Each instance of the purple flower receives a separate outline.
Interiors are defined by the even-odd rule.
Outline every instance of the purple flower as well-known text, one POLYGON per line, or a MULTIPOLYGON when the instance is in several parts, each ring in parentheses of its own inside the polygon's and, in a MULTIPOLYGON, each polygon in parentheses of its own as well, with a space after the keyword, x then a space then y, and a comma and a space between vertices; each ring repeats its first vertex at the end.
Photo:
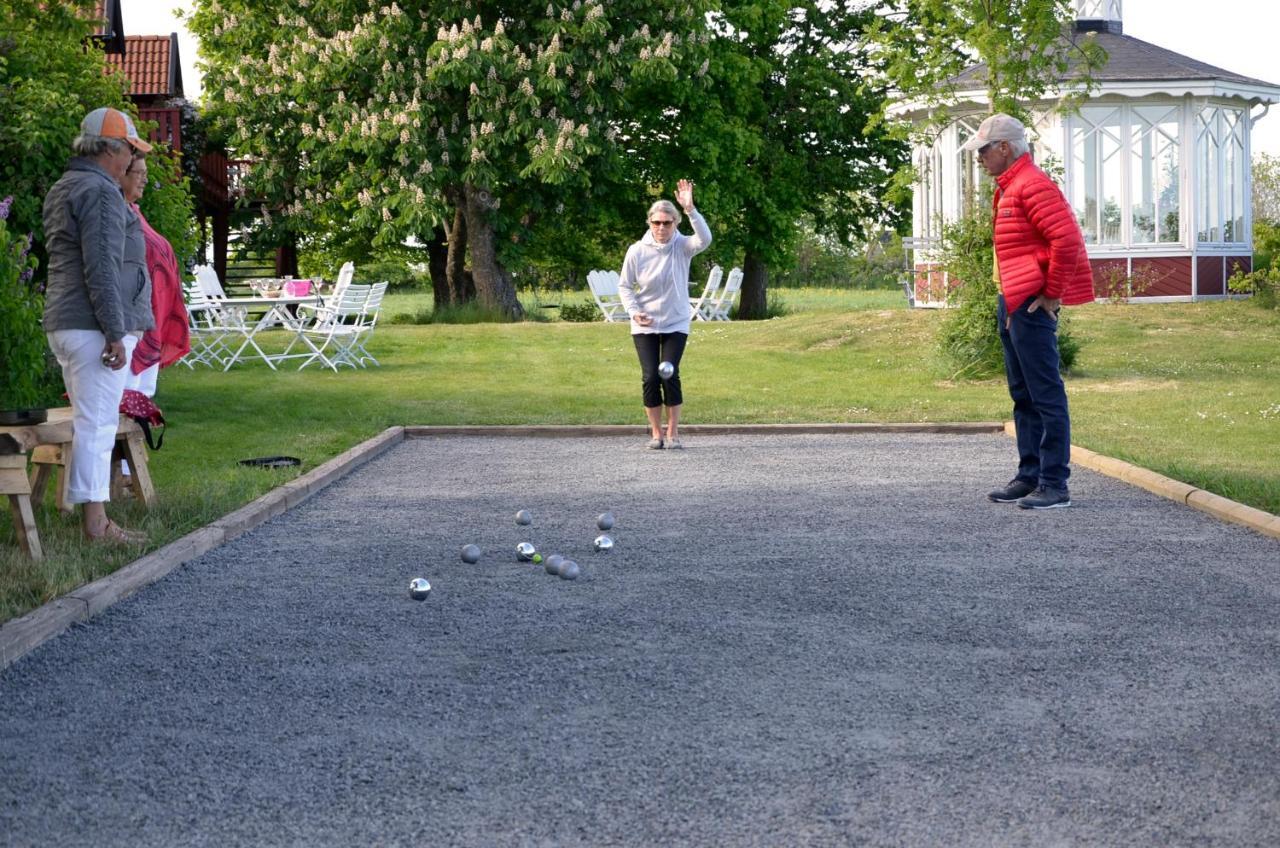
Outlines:
POLYGON ((0 203, 0 220, 4 220, 8 218, 13 199, 11 195, 4 198, 0 203))
POLYGON ((34 269, 29 267, 21 272, 19 279, 23 284, 29 283, 34 275, 34 269))

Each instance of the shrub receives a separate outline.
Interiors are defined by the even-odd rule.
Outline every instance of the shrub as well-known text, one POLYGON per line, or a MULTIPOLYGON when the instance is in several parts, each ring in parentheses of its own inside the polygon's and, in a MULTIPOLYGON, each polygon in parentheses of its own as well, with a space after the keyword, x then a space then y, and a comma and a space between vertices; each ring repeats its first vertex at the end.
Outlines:
POLYGON ((61 390, 55 373, 51 368, 42 325, 43 295, 32 283, 37 261, 30 253, 32 241, 31 233, 17 238, 9 231, 7 221, 12 200, 6 197, 0 204, 0 409, 18 409, 47 406, 55 403, 61 390))
POLYGON ((1239 294, 1250 294, 1254 304, 1266 309, 1275 309, 1280 306, 1280 259, 1280 225, 1264 220, 1255 220, 1254 227, 1255 258, 1254 270, 1247 273, 1236 266, 1227 284, 1230 291, 1239 294))
POLYGON ((595 303, 585 302, 583 303, 563 303, 560 309, 560 319, 569 322, 592 322, 602 320, 602 316, 595 303))
MULTIPOLYGON (((956 369, 951 379, 984 379, 1004 373, 1004 361, 997 320, 999 290, 993 276, 994 254, 990 218, 983 210, 968 215, 943 228, 941 262, 955 286, 952 297, 960 304, 949 312, 940 329, 939 346, 944 358, 956 369)), ((1071 332, 1064 312, 1059 322, 1058 339, 1061 371, 1068 371, 1075 365, 1082 344, 1071 332)))

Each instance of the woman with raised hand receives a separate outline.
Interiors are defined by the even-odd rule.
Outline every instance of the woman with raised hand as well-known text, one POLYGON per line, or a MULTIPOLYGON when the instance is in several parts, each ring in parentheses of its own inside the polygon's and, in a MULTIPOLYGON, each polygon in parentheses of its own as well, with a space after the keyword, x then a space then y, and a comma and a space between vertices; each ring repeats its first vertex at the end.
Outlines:
POLYGON ((705 221, 694 205, 693 182, 683 179, 677 183, 676 200, 689 218, 694 234, 688 237, 676 230, 682 219, 676 205, 666 200, 656 201, 647 212, 648 232, 628 248, 619 281, 619 296, 631 320, 631 333, 641 366, 643 403, 650 430, 649 449, 679 449, 683 447, 679 437, 678 425, 683 399, 680 378, 680 363, 691 325, 692 311, 689 299, 689 272, 692 258, 710 245, 712 237, 705 221), (659 366, 665 362, 673 366, 672 374, 665 376, 660 373, 659 366), (663 429, 663 406, 666 410, 666 425, 663 429))

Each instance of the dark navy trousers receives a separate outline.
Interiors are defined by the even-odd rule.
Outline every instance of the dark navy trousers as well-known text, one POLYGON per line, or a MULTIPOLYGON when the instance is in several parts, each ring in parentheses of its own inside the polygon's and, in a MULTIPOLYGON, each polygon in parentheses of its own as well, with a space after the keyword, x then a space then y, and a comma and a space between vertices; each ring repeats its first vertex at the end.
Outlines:
POLYGON ((1031 484, 1065 490, 1070 472, 1070 425, 1067 396, 1061 375, 1057 335, 1058 323, 1056 315, 1043 309, 1027 312, 1035 297, 1029 298, 1010 316, 1003 297, 998 298, 998 327, 1003 348, 1008 389, 1014 404, 1013 413, 1019 457, 1017 478, 1031 484))

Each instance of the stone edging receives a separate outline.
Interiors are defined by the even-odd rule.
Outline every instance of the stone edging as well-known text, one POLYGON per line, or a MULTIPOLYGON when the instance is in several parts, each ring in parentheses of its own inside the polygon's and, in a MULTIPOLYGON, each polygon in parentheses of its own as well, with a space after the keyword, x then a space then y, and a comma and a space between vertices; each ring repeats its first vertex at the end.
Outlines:
POLYGON ((164 576, 179 566, 237 537, 306 500, 328 484, 404 440, 404 428, 396 426, 350 449, 206 526, 190 533, 97 580, 83 586, 23 616, 0 625, 0 670, 76 623, 85 620, 164 576))
MULTIPOLYGON (((1071 462, 1139 487, 1165 498, 1184 504, 1222 520, 1242 525, 1271 537, 1280 538, 1280 517, 1259 509, 1248 506, 1143 468, 1072 444, 1071 449, 1071 462)), ((1011 437, 1015 437, 1014 422, 1005 423, 1004 431, 1011 437)))

